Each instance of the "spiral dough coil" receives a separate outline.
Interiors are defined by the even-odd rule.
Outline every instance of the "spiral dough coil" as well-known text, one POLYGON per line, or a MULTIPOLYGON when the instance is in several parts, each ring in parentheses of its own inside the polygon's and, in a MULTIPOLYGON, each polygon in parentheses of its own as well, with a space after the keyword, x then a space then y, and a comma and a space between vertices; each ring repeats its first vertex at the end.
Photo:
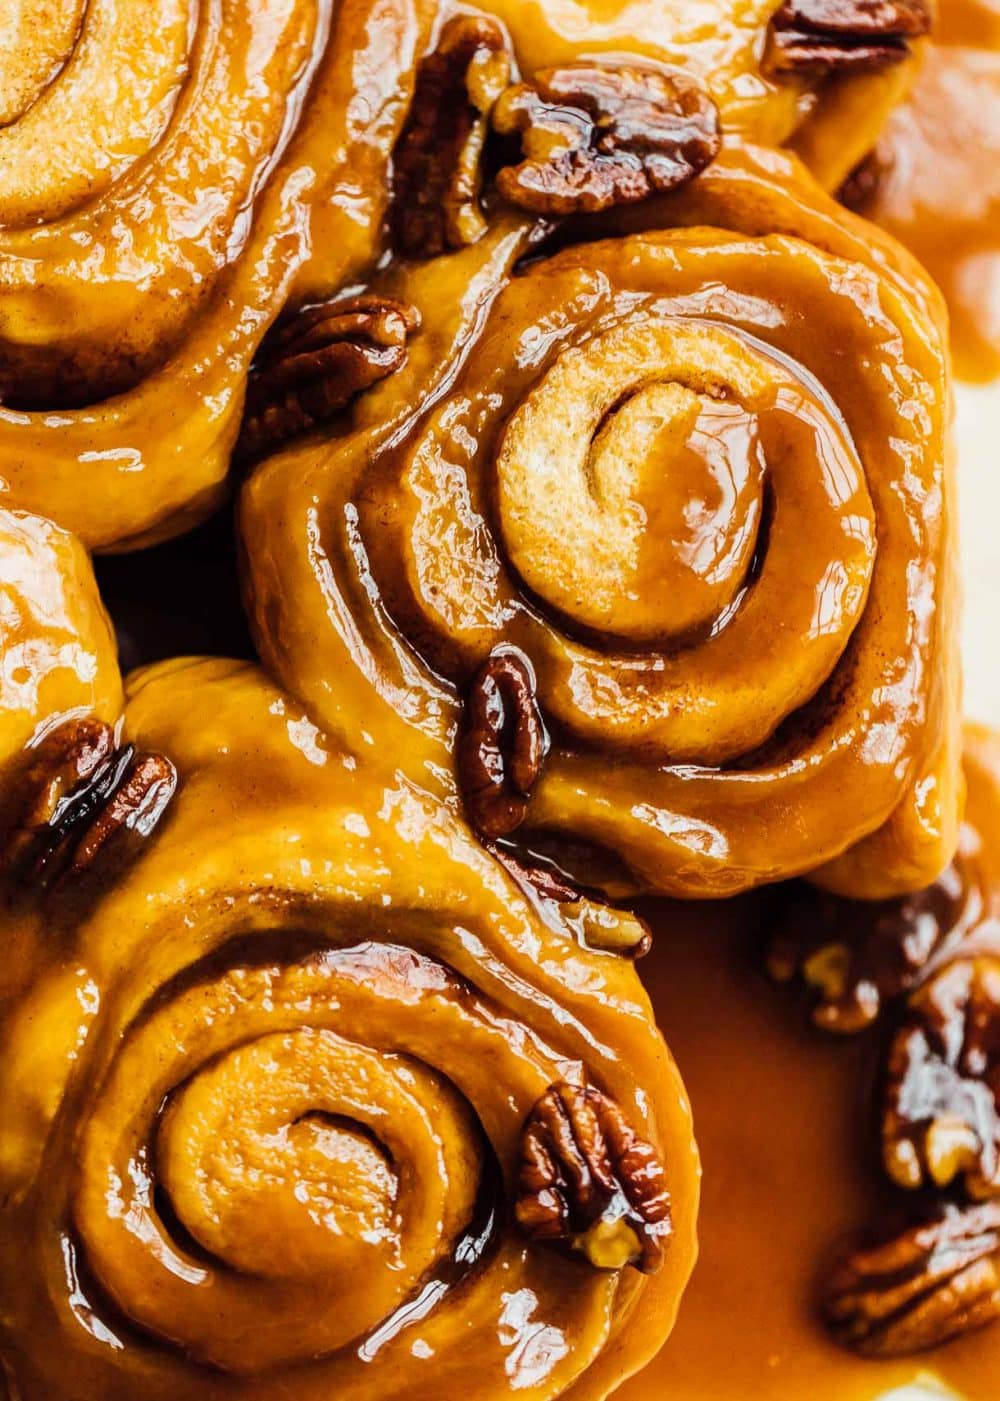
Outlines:
POLYGON ((5 1135, 0 1164, 6 1210, 1 1254, 5 1362, 21 1396, 182 1397, 376 1396, 437 1397, 471 1385, 535 1396, 602 1396, 665 1338, 693 1260, 698 1171, 684 1092, 629 960, 586 945, 583 926, 517 886, 440 805, 404 782, 389 785, 327 742, 305 715, 250 666, 207 661, 165 664, 134 679, 124 722, 136 742, 170 753, 180 782, 173 806, 135 862, 81 914, 71 894, 23 907, 11 933, 19 952, 4 1025, 5 1135), (580 1086, 610 1105, 663 1167, 671 1211, 660 1271, 647 1276, 607 1259, 526 1235, 514 1214, 525 1123, 553 1085, 580 1086))
POLYGON ((910 889, 935 876, 953 847, 959 789, 951 489, 943 335, 936 294, 902 252, 836 209, 788 158, 750 152, 727 154, 684 191, 625 219, 636 231, 536 259, 511 276, 519 232, 498 225, 489 246, 395 279, 391 289, 429 312, 407 370, 373 394, 339 436, 294 447, 263 465, 244 491, 243 521, 258 642, 271 667, 331 725, 367 727, 375 704, 391 712, 377 729, 382 756, 432 784, 441 783, 470 679, 496 649, 517 648, 527 660, 552 743, 518 836, 572 864, 570 845, 590 844, 627 887, 684 895, 722 894, 805 871, 858 895, 910 889))

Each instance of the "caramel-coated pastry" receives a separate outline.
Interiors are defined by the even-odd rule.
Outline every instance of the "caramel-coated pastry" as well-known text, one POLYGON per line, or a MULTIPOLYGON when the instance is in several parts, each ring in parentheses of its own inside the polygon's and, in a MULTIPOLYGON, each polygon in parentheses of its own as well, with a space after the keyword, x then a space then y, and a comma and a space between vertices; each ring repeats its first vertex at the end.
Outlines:
POLYGON ((325 727, 448 797, 459 788, 482 835, 547 851, 591 885, 703 897, 814 870, 826 884, 862 896, 893 895, 933 880, 954 851, 960 783, 946 353, 937 294, 901 248, 845 214, 785 154, 730 150, 679 192, 614 220, 656 229, 565 249, 512 270, 531 229, 501 220, 476 247, 392 273, 378 289, 413 305, 423 316, 406 367, 368 392, 332 435, 302 440, 259 466, 243 492, 241 519, 252 621, 265 663, 325 727))
MULTIPOLYGON (((909 1393, 992 1401, 1000 1394, 1000 1329, 971 1327, 1000 1313, 1000 1202, 969 1200, 957 1181, 944 1190, 947 1207, 928 1210, 927 1191, 917 1194, 893 1184, 882 1167, 875 1133, 884 1026, 845 1039, 819 1034, 809 1024, 809 1006, 764 980, 753 934, 772 903, 769 897, 706 905, 672 904, 653 916, 654 948, 641 967, 660 1024, 669 1040, 693 1100, 704 1167, 699 1262, 674 1332, 659 1357, 615 1394, 625 1401, 734 1401, 876 1401, 909 1393), (851 1347, 841 1346, 825 1325, 819 1303, 834 1290, 841 1326, 851 1328, 851 1347), (858 1244, 857 1230, 868 1222, 882 1233, 882 1244, 858 1244), (908 1355, 890 1355, 892 1337, 925 1349, 908 1355), (848 1258, 834 1276, 831 1266, 845 1237, 851 1243, 848 1258)), ((965 764, 970 795, 962 845, 967 897, 958 904, 969 949, 1000 949, 1000 734, 973 725, 966 730, 965 764)), ((899 1023, 899 997, 882 1011, 889 1030, 899 1023)))
POLYGON ((267 327, 287 301, 320 297, 363 273, 380 251, 390 157, 434 7, 429 0, 279 0, 231 0, 193 6, 185 0, 67 0, 65 4, 16 5, 0 54, 0 474, 9 502, 43 513, 76 533, 90 548, 126 548, 182 530, 218 504, 239 424, 248 367, 267 327))
POLYGON ((851 206, 889 230, 917 254, 941 286, 949 306, 956 371, 964 378, 982 382, 1000 375, 1000 4, 995 0, 942 0, 934 37, 910 100, 894 114, 873 151, 853 174, 841 195, 851 206))
POLYGON ((602 1397, 652 1355, 669 1331, 693 1261, 698 1169, 686 1097, 630 960, 587 944, 585 918, 523 890, 442 805, 331 744, 304 712, 246 662, 168 661, 131 677, 125 723, 136 744, 173 759, 178 792, 150 840, 83 910, 64 886, 34 904, 24 892, 6 926, 5 992, 0 1185, 0 1354, 12 1392, 26 1401, 183 1401, 187 1398, 281 1398, 602 1397))

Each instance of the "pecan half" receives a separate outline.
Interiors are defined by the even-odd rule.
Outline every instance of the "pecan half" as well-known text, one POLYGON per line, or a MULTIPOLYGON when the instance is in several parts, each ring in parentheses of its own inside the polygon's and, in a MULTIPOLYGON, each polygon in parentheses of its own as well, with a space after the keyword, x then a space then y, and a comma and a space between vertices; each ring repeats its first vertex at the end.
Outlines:
POLYGON ((92 718, 63 725, 41 744, 23 782, 29 798, 7 842, 3 863, 22 886, 43 890, 59 886, 93 868, 100 858, 102 870, 133 833, 138 839, 149 835, 161 817, 176 790, 177 774, 169 759, 157 754, 137 754, 131 745, 116 747, 113 728, 92 718))
POLYGON ((785 0, 771 21, 769 64, 777 72, 862 70, 882 67, 903 60, 908 54, 910 40, 928 33, 931 25, 930 0, 785 0))
POLYGON ((773 979, 784 982, 799 974, 819 995, 811 1017, 822 1030, 843 1034, 861 1031, 875 1020, 885 1002, 914 987, 926 972, 929 961, 964 936, 963 912, 966 886, 960 869, 954 864, 930 887, 904 898, 882 901, 851 900, 824 892, 801 881, 778 893, 779 904, 767 948, 767 968, 773 979))
POLYGON ((533 212, 558 215, 598 212, 619 205, 635 203, 688 182, 716 157, 721 140, 718 112, 704 88, 685 74, 582 63, 538 72, 532 82, 509 87, 493 110, 493 128, 502 135, 520 135, 524 161, 499 170, 496 183, 503 198, 533 212))
POLYGON ((390 225, 395 251, 407 256, 428 257, 477 242, 487 225, 480 204, 482 155, 492 108, 510 81, 511 62, 504 33, 497 22, 484 16, 458 15, 445 24, 437 49, 420 64, 409 115, 395 150, 390 225))
POLYGON ((527 655, 512 646, 496 647, 473 678, 465 703, 457 751, 458 776, 470 821, 485 838, 496 838, 512 832, 523 820, 531 793, 541 771, 550 744, 536 697, 534 672, 527 655))
POLYGON ((870 1248, 847 1248, 828 1276, 822 1303, 824 1316, 835 1338, 843 1345, 866 1356, 889 1357, 921 1351, 983 1326, 1000 1316, 1000 1205, 992 1203, 969 1207, 947 1206, 937 1219, 911 1227, 886 1243, 870 1248))
POLYGON ((596 1268, 617 1270, 631 1264, 646 1274, 659 1268, 672 1230, 669 1195, 664 1167, 652 1145, 634 1133, 618 1103, 593 1087, 557 1081, 541 1097, 526 1120, 521 1136, 516 1220, 530 1238, 582 1252, 596 1268))
POLYGON ((49 831, 55 814, 61 810, 68 795, 80 789, 98 771, 104 768, 115 751, 115 736, 111 726, 93 717, 87 717, 62 724, 38 746, 20 784, 21 791, 28 796, 17 817, 16 824, 8 834, 3 855, 3 866, 9 870, 20 871, 30 863, 31 854, 49 831))
POLYGON ((888 1057, 882 1129, 883 1162, 889 1175, 902 1186, 914 1188, 927 1183, 944 1186, 961 1176, 967 1191, 977 1199, 1000 1194, 1000 958, 983 954, 950 962, 911 997, 904 1020, 893 1038, 888 1057))
POLYGON ((408 336, 419 327, 420 317, 416 307, 376 294, 364 294, 302 310, 280 324, 266 337, 249 376, 243 422, 235 452, 238 460, 257 456, 329 420, 365 389, 401 368, 406 361, 408 336))

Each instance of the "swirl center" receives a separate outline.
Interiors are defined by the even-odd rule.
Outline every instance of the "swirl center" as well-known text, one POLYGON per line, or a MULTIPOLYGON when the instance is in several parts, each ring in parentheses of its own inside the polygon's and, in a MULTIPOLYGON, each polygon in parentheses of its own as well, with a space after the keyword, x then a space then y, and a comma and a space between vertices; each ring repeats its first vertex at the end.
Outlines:
POLYGON ((178 1091, 167 1110, 161 1132, 163 1182, 185 1225, 206 1249, 248 1274, 270 1278, 330 1272, 350 1264, 398 1264, 394 1215, 399 1180, 385 1148, 354 1115, 342 1048, 331 1034, 301 1031, 293 1035, 270 1037, 230 1053, 178 1091), (275 1240, 286 1241, 286 1250, 275 1251, 275 1240), (200 1157, 190 1160, 196 1146, 200 1157))
MULTIPOLYGON (((500 516, 510 561, 537 597, 579 626, 641 644, 680 639, 708 627, 736 598, 750 568, 760 523, 765 465, 754 414, 710 384, 688 384, 656 364, 625 362, 622 327, 560 357, 515 414, 504 436, 497 462, 500 516)), ((650 327, 637 333, 648 340, 650 327)))

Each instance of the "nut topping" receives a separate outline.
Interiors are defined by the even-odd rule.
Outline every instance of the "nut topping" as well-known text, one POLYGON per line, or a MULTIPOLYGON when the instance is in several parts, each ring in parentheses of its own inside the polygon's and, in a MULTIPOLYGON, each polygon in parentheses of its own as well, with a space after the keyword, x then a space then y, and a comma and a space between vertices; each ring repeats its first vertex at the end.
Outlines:
POLYGON ((473 678, 465 703, 457 753, 458 776, 470 820, 484 838, 497 838, 511 832, 523 821, 533 787, 538 779, 550 743, 536 698, 534 670, 527 656, 518 649, 503 645, 494 650, 473 678))
POLYGON ((567 922, 576 926, 583 941, 588 947, 614 953, 637 960, 645 956, 652 947, 652 934, 648 923, 634 912, 584 897, 564 905, 562 912, 567 922))
POLYGON ((900 61, 909 54, 909 40, 927 34, 931 24, 931 12, 928 0, 785 0, 771 21, 770 65, 777 72, 861 70, 877 68, 900 61))
POLYGON ((638 1136, 629 1125, 620 1106, 594 1087, 557 1082, 546 1091, 527 1118, 521 1137, 516 1220, 529 1237, 582 1252, 596 1268, 616 1270, 630 1264, 647 1274, 659 1268, 672 1228, 665 1170, 652 1145, 638 1136))
POLYGON ((445 24, 437 50, 420 64, 410 113, 394 154, 393 197, 390 216, 393 244, 398 252, 412 257, 428 257, 477 242, 487 228, 480 204, 482 156, 491 109, 510 81, 511 63, 503 31, 495 21, 482 16, 458 15, 445 24))
POLYGON ((62 724, 39 745, 22 781, 22 789, 30 798, 18 815, 16 824, 7 837, 3 860, 5 869, 20 871, 28 865, 41 842, 50 832, 56 813, 64 811, 68 795, 81 790, 96 772, 105 769, 115 749, 115 737, 111 726, 91 716, 62 724))
POLYGON ((157 754, 135 754, 130 745, 122 753, 121 781, 83 833, 76 847, 66 874, 74 876, 87 869, 128 832, 134 832, 139 837, 146 837, 153 830, 175 791, 177 776, 173 765, 165 756, 157 754))
POLYGON ((886 165, 879 154, 873 151, 863 158, 849 174, 837 193, 838 200, 847 208, 857 213, 863 212, 874 197, 886 172, 886 165))
POLYGON ((490 849, 522 888, 531 888, 542 898, 561 904, 574 902, 580 899, 580 892, 555 866, 535 861, 524 860, 506 845, 493 845, 490 849))
POLYGON ((131 832, 140 838, 150 835, 175 792, 177 777, 172 763, 160 754, 137 754, 131 744, 116 748, 113 728, 92 718, 63 725, 42 744, 24 782, 30 798, 8 841, 3 866, 13 872, 21 885, 45 889, 68 882, 94 867, 100 857, 103 866, 131 832))
POLYGON ((1000 1204, 991 1203, 970 1207, 947 1206, 938 1219, 912 1227, 883 1245, 847 1250, 829 1275, 823 1299, 823 1312, 834 1337, 843 1345, 866 1356, 887 1357, 922 1351, 992 1322, 1000 1315, 1000 1204))
POLYGON ((819 995, 811 1017, 822 1030, 843 1034, 861 1031, 875 1020, 885 1002, 914 987, 927 970, 928 961, 964 936, 963 912, 965 884, 960 870, 953 864, 931 887, 903 898, 876 902, 845 899, 801 882, 781 893, 780 912, 768 943, 767 964, 771 976, 782 983, 799 974, 819 995))
POLYGON ((407 359, 407 337, 419 327, 420 318, 416 308, 388 297, 366 294, 309 308, 280 323, 266 338, 249 377, 243 423, 236 449, 237 458, 255 457, 327 421, 364 390, 401 368, 407 359))
POLYGON ((501 135, 520 135, 525 160, 498 172, 497 187, 507 201, 534 212, 556 215, 597 212, 619 205, 635 203, 688 182, 716 157, 721 139, 717 109, 704 89, 685 74, 580 64, 538 72, 532 82, 509 87, 493 110, 493 127, 501 135))
POLYGON ((889 1052, 882 1131, 883 1159, 887 1173, 900 1185, 913 1188, 929 1183, 941 1187, 960 1177, 970 1195, 979 1199, 1000 1194, 1000 959, 986 954, 950 962, 911 997, 904 1021, 894 1038, 889 1052))
POLYGON ((560 904, 562 917, 575 930, 585 946, 638 960, 645 956, 652 947, 652 933, 647 922, 633 911, 617 907, 598 897, 592 898, 574 885, 552 864, 523 860, 506 845, 493 844, 490 849, 522 888, 529 888, 542 898, 560 904))

